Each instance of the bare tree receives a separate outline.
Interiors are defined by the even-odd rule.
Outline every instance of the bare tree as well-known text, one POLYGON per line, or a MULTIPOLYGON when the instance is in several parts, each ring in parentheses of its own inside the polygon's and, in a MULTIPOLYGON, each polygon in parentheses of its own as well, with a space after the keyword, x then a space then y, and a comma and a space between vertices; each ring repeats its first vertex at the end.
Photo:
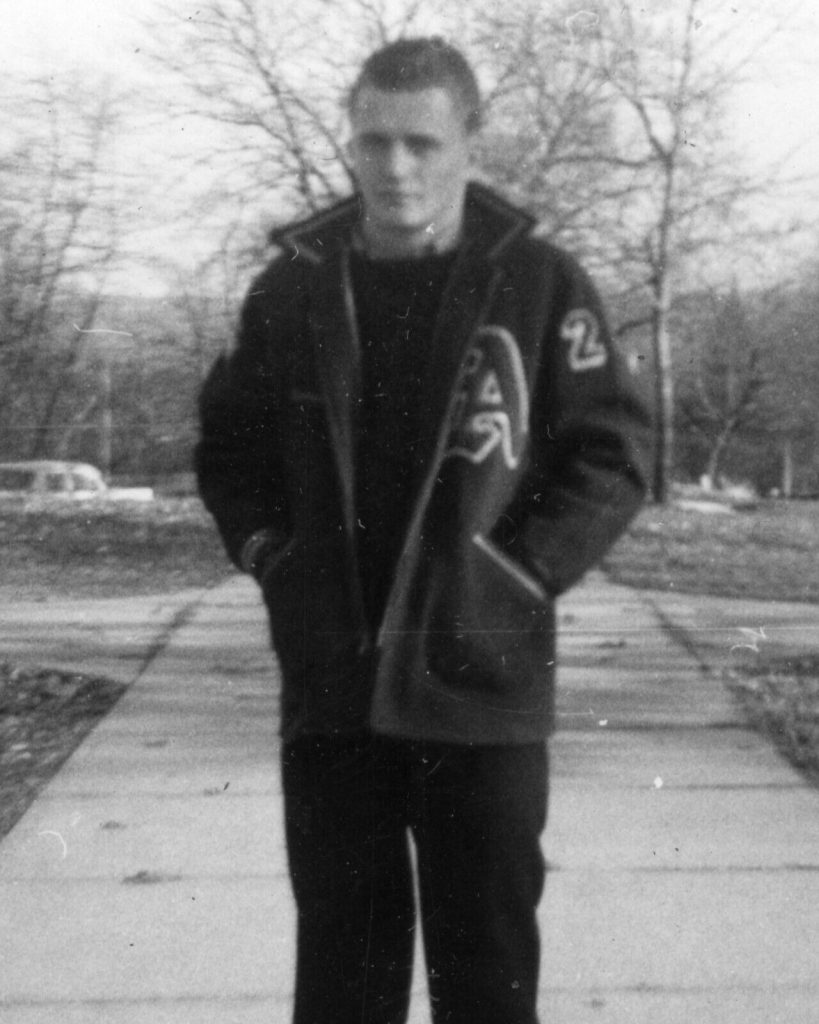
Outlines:
POLYGON ((710 481, 717 482, 723 468, 723 460, 732 442, 748 428, 757 431, 772 427, 779 413, 776 392, 776 359, 782 355, 771 347, 770 336, 777 310, 781 317, 784 305, 782 296, 768 295, 752 298, 744 296, 735 285, 727 295, 711 290, 698 298, 682 335, 677 407, 684 421, 701 439, 705 457, 700 473, 710 481))
MULTIPOLYGON (((741 205, 772 186, 770 179, 752 178, 731 150, 725 135, 726 103, 744 76, 757 43, 731 46, 731 23, 714 19, 716 8, 730 18, 727 0, 683 0, 648 11, 629 0, 613 5, 545 5, 534 0, 484 0, 450 16, 451 32, 477 64, 493 115, 478 157, 485 173, 541 216, 545 232, 575 249, 603 280, 605 291, 618 297, 621 336, 638 327, 649 332, 654 358, 658 434, 653 487, 658 502, 666 499, 672 469, 674 396, 671 337, 674 298, 696 283, 693 270, 738 244, 741 205)), ((420 0, 405 5, 399 14, 389 0, 348 0, 343 5, 311 0, 287 7, 258 0, 208 0, 185 11, 169 11, 169 29, 155 32, 157 39, 173 39, 173 48, 154 54, 162 71, 187 84, 186 117, 194 112, 227 130, 219 146, 208 145, 199 162, 216 168, 218 199, 268 211, 268 224, 317 208, 353 185, 343 143, 342 95, 365 52, 386 39, 425 28, 430 11, 442 5, 420 0)))
POLYGON ((803 493, 819 494, 819 405, 816 400, 819 393, 819 262, 815 258, 803 262, 801 276, 789 287, 779 286, 774 316, 768 316, 767 351, 775 366, 772 384, 776 412, 767 425, 761 443, 770 448, 772 440, 779 450, 780 472, 779 488, 785 496, 798 489, 803 493))
POLYGON ((676 418, 680 461, 693 476, 747 478, 763 489, 776 487, 786 495, 795 488, 816 491, 819 469, 816 453, 819 436, 819 409, 815 400, 819 389, 819 291, 816 284, 816 262, 805 263, 801 275, 791 282, 778 282, 763 289, 741 288, 736 284, 727 289, 710 288, 679 301, 675 313, 676 418))
POLYGON ((294 210, 311 211, 350 189, 352 178, 344 147, 342 97, 353 69, 370 48, 411 29, 423 3, 411 1, 395 16, 386 0, 357 0, 340 11, 324 0, 306 0, 296 5, 276 5, 256 0, 207 0, 188 9, 167 7, 161 24, 152 25, 157 43, 149 57, 158 69, 186 87, 184 96, 172 111, 189 122, 192 115, 220 126, 221 132, 209 140, 208 150, 196 161, 201 169, 218 169, 211 177, 223 198, 276 205, 291 215, 294 210), (161 45, 164 39, 173 39, 173 47, 161 45))
POLYGON ((362 58, 376 45, 405 34, 447 28, 476 63, 493 116, 478 155, 481 171, 529 206, 544 221, 544 231, 601 260, 598 244, 603 203, 614 213, 622 184, 614 182, 604 155, 610 151, 611 103, 600 75, 576 59, 576 35, 584 26, 572 13, 573 4, 547 14, 534 0, 510 0, 502 6, 486 0, 468 10, 440 11, 442 5, 426 0, 399 5, 385 0, 349 0, 341 6, 310 0, 287 10, 258 0, 213 0, 190 8, 168 11, 165 25, 153 28, 157 44, 151 58, 162 73, 187 86, 176 112, 188 125, 194 116, 220 128, 193 163, 210 168, 211 200, 219 208, 265 210, 268 223, 314 210, 354 186, 346 156, 343 99, 362 58), (164 39, 173 39, 173 50, 162 45, 164 39))
MULTIPOLYGON (((645 313, 636 312, 627 327, 649 326, 654 358, 657 438, 653 482, 655 501, 666 501, 673 465, 674 374, 672 364, 671 326, 674 296, 694 279, 693 264, 708 265, 712 274, 718 272, 719 262, 712 257, 744 242, 743 231, 748 231, 758 240, 763 230, 742 215, 750 200, 776 187, 769 174, 751 174, 726 137, 726 102, 741 83, 762 42, 759 38, 742 46, 731 46, 731 24, 716 19, 717 8, 700 0, 689 0, 651 16, 629 0, 625 1, 601 13, 597 27, 597 47, 590 59, 606 80, 616 102, 614 110, 618 128, 610 165, 630 181, 620 212, 620 226, 613 234, 618 250, 612 261, 619 269, 622 287, 629 290, 638 304, 644 295, 645 313)), ((722 14, 731 16, 725 5, 719 5, 722 14)))
POLYGON ((114 130, 114 100, 103 92, 92 94, 75 81, 64 83, 49 77, 19 87, 15 118, 8 124, 15 142, 0 166, 0 362, 0 431, 6 451, 37 456, 46 455, 60 404, 82 356, 85 334, 92 329, 104 280, 115 254, 118 235, 118 215, 105 151, 114 130))
POLYGON ((611 174, 610 155, 614 144, 611 94, 597 67, 581 57, 582 40, 591 22, 577 17, 575 3, 547 7, 531 0, 510 0, 501 10, 475 8, 469 38, 473 54, 489 88, 486 105, 490 114, 478 151, 479 166, 487 176, 538 216, 543 233, 583 254, 586 265, 599 268, 605 256, 601 243, 606 221, 614 216, 622 199, 623 184, 611 174))

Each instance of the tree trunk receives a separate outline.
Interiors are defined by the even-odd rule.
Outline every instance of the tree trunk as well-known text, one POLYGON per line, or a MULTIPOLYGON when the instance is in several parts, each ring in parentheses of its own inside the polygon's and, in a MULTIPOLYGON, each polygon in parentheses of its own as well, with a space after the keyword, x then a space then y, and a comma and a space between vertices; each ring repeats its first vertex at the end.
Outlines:
MULTIPOLYGON (((57 411, 70 379, 71 373, 79 361, 82 344, 82 335, 78 332, 71 339, 58 373, 54 376, 54 380, 46 397, 44 408, 38 417, 34 438, 28 457, 35 460, 47 458, 51 454, 53 447, 52 435, 56 432, 55 419, 57 411)), ((42 377, 48 382, 44 371, 42 377)))
POLYGON ((667 501, 673 467, 673 380, 670 335, 668 327, 670 292, 667 272, 659 270, 655 290, 655 305, 652 318, 652 339, 655 361, 655 424, 656 432, 653 479, 653 495, 656 502, 662 505, 667 501))
POLYGON ((110 355, 107 351, 102 354, 101 369, 101 391, 102 397, 100 419, 99 454, 99 467, 106 481, 110 480, 112 457, 112 442, 113 426, 112 403, 112 377, 110 355))
POLYGON ((781 484, 782 495, 786 498, 791 498, 793 493, 794 462, 793 457, 793 441, 789 438, 785 438, 783 446, 782 473, 781 484))
POLYGON ((722 455, 727 445, 730 435, 729 431, 723 430, 713 444, 706 463, 705 475, 712 481, 715 486, 719 487, 719 466, 722 455))

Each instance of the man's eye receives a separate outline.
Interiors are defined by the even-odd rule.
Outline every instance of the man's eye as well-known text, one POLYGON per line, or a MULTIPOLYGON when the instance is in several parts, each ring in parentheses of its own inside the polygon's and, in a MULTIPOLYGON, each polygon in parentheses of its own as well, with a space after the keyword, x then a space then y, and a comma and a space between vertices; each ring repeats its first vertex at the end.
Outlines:
POLYGON ((437 140, 423 136, 412 136, 407 139, 407 147, 414 155, 422 155, 427 154, 439 147, 437 140))

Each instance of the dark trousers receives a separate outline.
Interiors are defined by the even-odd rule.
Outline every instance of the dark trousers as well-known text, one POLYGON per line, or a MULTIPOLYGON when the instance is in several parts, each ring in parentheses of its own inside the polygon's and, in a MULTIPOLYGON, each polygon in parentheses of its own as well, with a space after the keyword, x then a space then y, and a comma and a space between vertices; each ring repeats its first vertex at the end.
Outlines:
POLYGON ((414 945, 415 909, 410 833, 416 851, 419 906, 434 1024, 535 1024, 539 955, 536 907, 542 893, 545 869, 539 840, 546 818, 548 775, 545 745, 471 747, 399 741, 378 737, 345 738, 307 737, 284 746, 283 779, 289 863, 298 916, 295 1024, 400 1024, 407 1019, 414 945))

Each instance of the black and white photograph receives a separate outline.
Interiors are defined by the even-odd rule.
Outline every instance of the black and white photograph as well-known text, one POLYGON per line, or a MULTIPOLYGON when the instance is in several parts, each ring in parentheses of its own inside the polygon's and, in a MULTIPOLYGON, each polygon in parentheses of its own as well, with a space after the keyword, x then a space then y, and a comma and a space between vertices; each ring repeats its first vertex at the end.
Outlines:
POLYGON ((0 0, 0 1020, 22 1024, 816 1024, 819 992, 819 9, 809 0, 464 0, 0 0))

